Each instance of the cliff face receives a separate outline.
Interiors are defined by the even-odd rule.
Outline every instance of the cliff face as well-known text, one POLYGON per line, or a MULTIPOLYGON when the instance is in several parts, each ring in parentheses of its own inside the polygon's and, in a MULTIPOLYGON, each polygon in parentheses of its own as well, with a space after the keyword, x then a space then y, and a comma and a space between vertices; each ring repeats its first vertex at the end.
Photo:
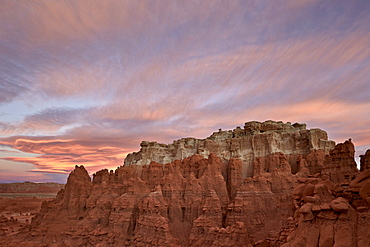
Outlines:
POLYGON ((330 246, 328 247, 350 246, 365 247, 370 246, 370 214, 369 210, 370 202, 370 171, 366 165, 367 160, 370 158, 370 149, 362 156, 361 165, 364 168, 362 172, 358 173, 353 160, 353 145, 350 140, 337 145, 335 149, 331 151, 326 161, 328 167, 324 169, 322 173, 310 178, 301 179, 293 192, 294 205, 296 209, 294 215, 291 221, 295 222, 296 227, 280 232, 280 239, 288 241, 282 247, 309 246, 330 246))
POLYGON ((254 121, 245 123, 244 129, 238 127, 233 130, 224 131, 220 130, 214 133, 206 139, 184 138, 175 141, 168 145, 155 142, 142 141, 140 152, 130 153, 125 160, 125 165, 137 164, 140 165, 148 164, 153 161, 163 164, 172 162, 177 159, 181 160, 194 154, 199 154, 206 159, 210 153, 214 153, 224 161, 228 161, 232 158, 236 158, 242 160, 242 178, 253 176, 255 158, 264 157, 272 154, 281 152, 286 156, 294 174, 298 171, 297 158, 311 154, 313 159, 308 159, 308 167, 311 173, 319 172, 323 165, 323 162, 317 161, 314 156, 321 156, 316 159, 324 158, 327 153, 334 148, 335 143, 329 140, 325 131, 318 129, 313 129, 307 130, 305 124, 293 124, 280 122, 268 121, 262 123, 254 121))
POLYGON ((65 189, 60 192, 56 200, 44 204, 42 210, 33 221, 31 231, 34 239, 42 239, 49 243, 55 242, 54 246, 185 246, 250 246, 250 238, 247 233, 248 229, 247 225, 253 218, 240 215, 240 210, 245 211, 245 206, 253 203, 266 204, 269 199, 274 200, 274 195, 266 182, 259 190, 268 197, 264 196, 258 199, 240 194, 246 193, 242 188, 235 197, 239 199, 231 200, 228 190, 227 182, 221 172, 224 165, 227 171, 234 161, 225 164, 213 153, 206 159, 199 155, 194 155, 185 159, 163 165, 155 162, 142 166, 133 165, 120 167, 115 172, 103 170, 95 174, 91 182, 84 167, 76 167, 69 177, 65 189), (234 203, 240 199, 243 204, 234 203))
POLYGON ((205 140, 181 139, 169 145, 154 143, 142 145, 141 151, 128 156, 124 165, 114 171, 102 170, 93 175, 92 181, 85 168, 77 166, 68 179, 65 190, 61 190, 55 200, 44 203, 40 212, 33 220, 31 226, 16 237, 7 240, 8 246, 17 246, 21 243, 26 246, 37 246, 42 243, 46 246, 266 246, 369 246, 370 236, 367 230, 370 226, 369 210, 370 198, 370 174, 368 169, 369 151, 361 158, 363 172, 358 172, 354 159, 354 147, 350 140, 335 146, 333 142, 328 140, 325 132, 321 130, 306 130, 304 125, 293 125, 269 121, 264 123, 247 123, 245 128, 218 132, 205 140), (154 159, 172 161, 167 163, 158 163, 154 159), (180 154, 186 158, 174 160, 180 154), (135 158, 139 164, 132 164, 135 158))

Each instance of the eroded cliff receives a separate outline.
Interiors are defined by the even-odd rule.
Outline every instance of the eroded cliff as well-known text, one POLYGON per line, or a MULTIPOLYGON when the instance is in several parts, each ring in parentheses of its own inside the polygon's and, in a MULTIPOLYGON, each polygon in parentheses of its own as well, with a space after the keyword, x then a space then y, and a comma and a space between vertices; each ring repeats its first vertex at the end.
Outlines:
POLYGON ((354 147, 350 139, 335 146, 333 141, 328 141, 326 132, 318 129, 306 130, 305 125, 267 121, 263 123, 254 122, 246 123, 244 129, 237 128, 232 131, 220 131, 203 140, 185 138, 168 145, 144 142, 140 151, 128 156, 124 165, 114 171, 102 170, 90 177, 84 167, 78 165, 70 175, 64 190, 60 191, 54 201, 44 202, 40 213, 32 220, 32 224, 15 237, 6 239, 7 246, 16 246, 21 243, 25 246, 196 246, 356 246, 369 246, 370 236, 366 230, 369 226, 370 181, 369 164, 370 151, 361 157, 361 173, 357 169, 354 160, 354 147))
MULTIPOLYGON (((242 178, 253 176, 255 158, 264 157, 272 154, 281 152, 286 156, 294 174, 298 171, 297 160, 300 156, 305 156, 311 153, 313 156, 317 155, 323 157, 327 154, 334 148, 335 143, 329 140, 326 132, 319 129, 306 129, 306 124, 294 124, 271 121, 260 122, 254 121, 245 123, 244 128, 237 127, 237 129, 215 132, 210 136, 205 139, 185 138, 173 141, 173 143, 168 145, 155 142, 142 141, 140 152, 130 153, 124 161, 125 165, 137 164, 140 165, 148 164, 153 161, 163 164, 172 162, 175 160, 181 160, 194 154, 199 154, 206 159, 210 153, 214 153, 224 161, 228 161, 232 158, 236 158, 242 160, 242 178)), ((311 173, 319 172, 324 164, 314 159, 308 159, 308 167, 311 173)))
POLYGON ((312 177, 301 179, 293 192, 294 205, 296 209, 293 218, 289 219, 294 222, 290 229, 285 229, 280 234, 280 240, 287 241, 282 247, 309 246, 348 247, 346 246, 363 247, 370 246, 370 214, 369 210, 370 202, 370 171, 366 161, 370 158, 370 150, 367 150, 366 154, 362 156, 361 162, 362 172, 358 172, 352 159, 348 159, 353 153, 353 145, 350 140, 338 145, 327 158, 328 168, 324 169, 322 173, 312 177))

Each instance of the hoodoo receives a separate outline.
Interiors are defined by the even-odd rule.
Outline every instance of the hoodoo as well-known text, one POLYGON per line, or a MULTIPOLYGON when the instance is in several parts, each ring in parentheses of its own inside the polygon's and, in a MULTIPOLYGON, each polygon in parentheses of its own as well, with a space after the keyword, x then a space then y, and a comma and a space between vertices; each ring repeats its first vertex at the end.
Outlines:
POLYGON ((39 214, 33 218, 31 225, 16 236, 3 238, 9 246, 18 246, 21 242, 25 246, 246 246, 351 246, 364 247, 370 245, 370 211, 370 173, 369 169, 370 149, 361 158, 361 172, 358 171, 354 159, 354 146, 351 140, 335 145, 334 141, 330 141, 325 131, 318 129, 307 129, 305 124, 293 124, 273 121, 259 122, 246 122, 243 128, 216 132, 204 139, 182 138, 168 145, 155 142, 142 142, 140 151, 128 155, 123 165, 114 171, 102 170, 93 175, 92 181, 84 167, 78 165, 70 175, 64 190, 60 191, 54 201, 45 202, 39 214))

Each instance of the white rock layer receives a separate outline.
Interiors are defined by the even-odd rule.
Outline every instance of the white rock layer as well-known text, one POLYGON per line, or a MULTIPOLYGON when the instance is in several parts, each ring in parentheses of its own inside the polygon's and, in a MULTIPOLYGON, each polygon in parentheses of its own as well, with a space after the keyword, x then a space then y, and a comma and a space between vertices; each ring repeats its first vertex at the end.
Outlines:
POLYGON ((327 155, 335 146, 335 142, 328 139, 327 133, 320 129, 306 129, 306 124, 290 123, 277 122, 269 120, 262 123, 255 121, 245 123, 244 129, 238 127, 233 130, 222 131, 221 129, 205 139, 198 139, 189 137, 176 140, 171 144, 165 144, 154 142, 142 141, 140 151, 128 154, 124 162, 125 165, 146 165, 153 161, 163 164, 172 162, 177 159, 181 160, 194 154, 199 154, 206 158, 210 153, 214 153, 218 156, 226 161, 232 158, 239 158, 243 160, 242 177, 246 177, 253 176, 253 159, 259 157, 264 157, 270 154, 281 152, 287 156, 293 173, 297 172, 297 157, 306 155, 316 149, 322 149, 327 155))

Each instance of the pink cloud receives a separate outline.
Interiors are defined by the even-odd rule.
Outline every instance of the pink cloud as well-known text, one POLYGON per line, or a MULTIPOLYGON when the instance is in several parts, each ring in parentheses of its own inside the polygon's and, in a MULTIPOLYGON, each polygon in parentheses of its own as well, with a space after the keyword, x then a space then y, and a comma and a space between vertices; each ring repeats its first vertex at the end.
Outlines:
POLYGON ((111 147, 88 146, 79 144, 73 141, 64 140, 63 142, 59 141, 42 141, 40 140, 36 141, 23 139, 21 140, 17 140, 14 147, 25 152, 42 154, 35 157, 5 157, 0 159, 11 161, 27 163, 35 165, 31 171, 35 172, 68 174, 73 169, 75 165, 84 165, 91 173, 107 167, 113 169, 123 164, 123 160, 127 153, 127 149, 123 148, 111 147))
POLYGON ((10 1, 3 4, 0 13, 1 56, 0 61, 0 102, 16 103, 2 117, 0 124, 0 142, 22 151, 40 155, 33 157, 7 157, 8 160, 33 164, 35 171, 64 173, 72 169, 75 164, 83 164, 93 170, 122 164, 125 153, 138 150, 141 140, 151 140, 168 143, 185 136, 206 137, 219 128, 229 129, 250 120, 275 120, 306 122, 309 126, 325 129, 337 141, 352 137, 356 145, 370 145, 370 141, 365 135, 369 130, 369 79, 370 37, 367 31, 368 16, 366 7, 353 2, 340 2, 344 8, 333 8, 334 3, 318 1, 301 1, 264 3, 257 1, 238 2, 234 1, 216 5, 211 1, 194 2, 108 1, 87 3, 83 1, 28 1, 20 5, 10 1), (7 115, 18 115, 19 122, 7 120, 7 115), (326 15, 328 9, 332 14, 326 15))

